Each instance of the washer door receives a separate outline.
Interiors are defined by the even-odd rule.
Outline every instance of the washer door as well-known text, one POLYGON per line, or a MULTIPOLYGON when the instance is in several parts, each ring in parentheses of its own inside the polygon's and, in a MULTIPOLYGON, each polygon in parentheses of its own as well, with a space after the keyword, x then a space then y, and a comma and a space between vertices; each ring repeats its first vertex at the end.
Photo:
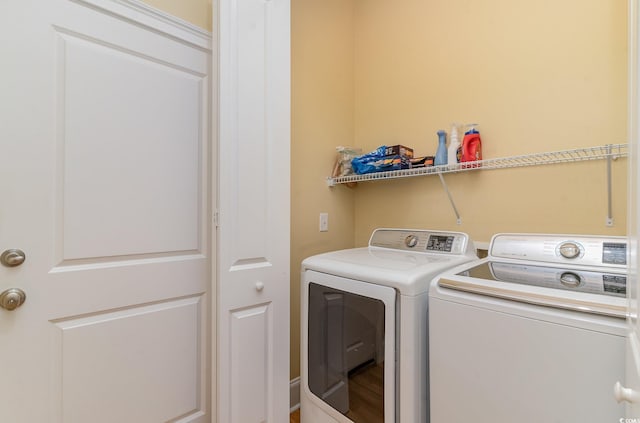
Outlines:
POLYGON ((307 363, 308 387, 313 396, 355 423, 393 422, 395 418, 395 359, 396 293, 394 289, 314 272, 306 272, 312 277, 307 278, 308 308, 307 363))

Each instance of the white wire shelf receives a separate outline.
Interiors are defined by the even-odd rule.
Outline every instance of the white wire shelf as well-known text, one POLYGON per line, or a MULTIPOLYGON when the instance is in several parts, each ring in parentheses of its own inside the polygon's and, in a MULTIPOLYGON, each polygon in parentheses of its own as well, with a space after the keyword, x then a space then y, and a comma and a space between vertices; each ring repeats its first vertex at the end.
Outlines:
POLYGON ((499 169, 521 167, 594 160, 600 160, 610 158, 626 157, 628 153, 628 144, 608 144, 601 146, 532 154, 517 156, 488 159, 472 162, 459 163, 454 165, 431 166, 419 168, 372 173, 360 175, 352 175, 337 177, 327 177, 328 186, 334 186, 338 184, 347 184, 357 182, 404 178, 436 174, 456 173, 470 171, 499 169))

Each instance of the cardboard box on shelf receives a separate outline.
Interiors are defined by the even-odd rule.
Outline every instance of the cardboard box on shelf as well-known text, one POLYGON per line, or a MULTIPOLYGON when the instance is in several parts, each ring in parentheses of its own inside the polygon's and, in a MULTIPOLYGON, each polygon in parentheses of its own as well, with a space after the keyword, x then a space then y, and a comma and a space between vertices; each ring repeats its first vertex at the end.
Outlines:
POLYGON ((401 156, 407 158, 413 158, 414 154, 413 153, 413 149, 402 145, 394 145, 392 146, 387 146, 385 152, 385 156, 401 156))
POLYGON ((394 170, 409 169, 411 166, 410 160, 406 157, 398 155, 393 156, 387 156, 379 162, 376 163, 380 166, 379 171, 387 171, 394 170))
POLYGON ((412 168, 416 168, 432 166, 434 165, 434 161, 435 157, 433 156, 426 156, 422 157, 414 158, 410 159, 411 167, 412 168))

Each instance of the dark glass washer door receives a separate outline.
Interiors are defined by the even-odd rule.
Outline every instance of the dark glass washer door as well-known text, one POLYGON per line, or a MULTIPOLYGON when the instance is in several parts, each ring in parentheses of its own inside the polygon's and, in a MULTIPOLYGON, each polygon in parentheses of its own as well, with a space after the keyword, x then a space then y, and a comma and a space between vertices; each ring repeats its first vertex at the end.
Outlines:
POLYGON ((617 297, 626 297, 626 276, 622 273, 609 273, 588 271, 522 264, 487 261, 479 265, 459 273, 458 275, 488 280, 520 284, 586 293, 606 295, 617 297))
POLYGON ((385 394, 384 371, 386 365, 394 365, 394 363, 385 363, 385 305, 382 301, 310 282, 309 286, 308 343, 308 384, 311 391, 320 399, 356 423, 384 423, 384 398, 385 394))

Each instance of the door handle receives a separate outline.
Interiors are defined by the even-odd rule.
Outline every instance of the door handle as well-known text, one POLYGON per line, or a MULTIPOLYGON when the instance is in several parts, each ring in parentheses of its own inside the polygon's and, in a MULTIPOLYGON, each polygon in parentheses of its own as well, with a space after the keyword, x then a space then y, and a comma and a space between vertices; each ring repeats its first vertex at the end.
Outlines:
POLYGON ((626 388, 618 381, 614 386, 614 397, 618 403, 625 401, 631 403, 637 403, 640 399, 640 393, 630 388, 626 388))
POLYGON ((11 267, 19 266, 25 261, 26 257, 25 253, 19 249, 6 249, 0 256, 0 261, 4 266, 11 267))
POLYGON ((20 289, 16 288, 10 288, 0 293, 0 307, 10 311, 14 310, 22 305, 26 300, 26 296, 25 292, 20 289))

